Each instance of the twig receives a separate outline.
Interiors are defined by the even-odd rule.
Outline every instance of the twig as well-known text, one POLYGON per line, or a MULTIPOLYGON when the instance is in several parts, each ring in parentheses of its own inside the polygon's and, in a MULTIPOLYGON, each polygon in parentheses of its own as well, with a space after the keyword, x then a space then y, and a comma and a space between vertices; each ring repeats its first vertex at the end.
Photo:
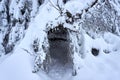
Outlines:
POLYGON ((87 12, 88 12, 88 10, 94 6, 94 4, 95 6, 98 1, 99 0, 95 0, 89 7, 84 10, 87 12))
POLYGON ((32 56, 33 56, 32 52, 31 54, 27 49, 21 48, 28 53, 32 56))
POLYGON ((55 3, 50 2, 52 1, 50 0, 49 1, 53 7, 59 11, 61 11, 53 4, 55 3))
POLYGON ((49 1, 54 8, 60 12, 60 15, 62 15, 62 11, 63 11, 61 7, 60 7, 58 3, 59 3, 58 0, 57 1, 57 5, 53 5, 55 4, 51 2, 53 1, 50 0, 49 1))

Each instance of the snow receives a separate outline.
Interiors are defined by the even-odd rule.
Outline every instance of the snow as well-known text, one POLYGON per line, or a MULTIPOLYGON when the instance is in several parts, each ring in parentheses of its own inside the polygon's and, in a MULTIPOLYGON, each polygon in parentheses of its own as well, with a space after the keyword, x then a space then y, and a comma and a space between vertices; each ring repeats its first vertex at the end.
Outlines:
MULTIPOLYGON (((119 0, 114 0, 114 2, 110 1, 110 2, 115 8, 118 12, 120 12, 120 7, 119 2, 120 4, 119 0)), ((120 16, 120 13, 117 14, 119 14, 120 16)))
POLYGON ((33 9, 31 13, 31 17, 35 17, 36 14, 38 10, 38 5, 36 0, 34 0, 33 3, 32 7, 33 6, 32 10, 33 9))
MULTIPOLYGON (((86 44, 85 46, 86 50, 86 56, 84 60, 83 59, 83 63, 84 63, 82 68, 80 70, 79 75, 83 75, 82 76, 77 78, 81 79, 80 78, 83 80, 90 80, 88 79, 95 80, 119 80, 120 78, 119 76, 120 72, 119 58, 120 56, 119 51, 115 52, 112 51, 111 53, 107 54, 106 54, 102 51, 105 49, 110 49, 108 48, 112 46, 108 44, 102 39, 104 38, 94 39, 96 40, 91 39, 87 34, 85 38, 86 42, 85 40, 86 44), (98 56, 93 56, 91 53, 91 48, 93 47, 101 50, 100 51, 100 52, 98 56), (88 77, 85 77, 86 76, 88 77)), ((116 40, 117 39, 112 37, 114 37, 115 37, 115 35, 108 33, 104 34, 107 35, 111 36, 112 38, 112 39, 116 40)), ((108 41, 110 39, 104 36, 108 41)), ((118 39, 119 37, 116 36, 118 39)))
POLYGON ((1 76, 2 77, 7 79, 2 79, 3 80, 8 80, 8 79, 15 80, 17 77, 17 80, 19 80, 23 79, 24 80, 29 80, 27 79, 32 80, 33 79, 35 75, 30 74, 33 72, 30 72, 31 68, 30 66, 31 66, 29 59, 30 56, 28 56, 30 55, 21 50, 17 50, 19 51, 16 51, 16 53, 12 55, 4 61, 1 65, 2 65, 4 66, 0 66, 2 67, 0 68, 4 70, 0 70, 2 72, 4 72, 0 74, 1 76), (32 76, 30 79, 29 76, 26 76, 23 74, 27 74, 32 76), (8 73, 10 74, 5 74, 8 73), (6 76, 8 77, 3 77, 6 76))
POLYGON ((120 50, 120 38, 117 36, 110 33, 108 33, 104 35, 104 38, 106 42, 110 45, 112 45, 111 49, 112 48, 111 50, 116 51, 120 50))
MULTIPOLYGON (((34 73, 32 73, 32 61, 31 61, 33 57, 29 54, 21 49, 16 49, 15 54, 14 54, 9 57, 4 61, 1 63, 0 70, 0 80, 39 80, 43 79, 44 75, 40 77, 36 74, 34 73)), ((44 79, 47 80, 47 79, 48 78, 44 79)))
POLYGON ((14 2, 13 0, 11 2, 10 9, 10 13, 13 14, 14 18, 19 19, 20 17, 20 10, 19 12, 20 4, 22 3, 17 4, 15 0, 14 2), (16 7, 15 8, 15 6, 16 6, 16 7))
MULTIPOLYGON (((70 76, 72 75, 68 72, 63 75, 60 72, 59 74, 52 72, 50 74, 52 73, 54 75, 51 77, 47 75, 47 74, 42 71, 40 71, 37 75, 36 73, 32 73, 33 65, 33 60, 34 58, 28 53, 22 49, 21 48, 20 46, 15 50, 13 54, 4 60, 0 65, 0 80, 33 80, 43 80, 41 79, 48 80, 67 80, 97 80, 119 80, 120 78, 119 73, 120 75, 120 67, 119 60, 120 55, 119 53, 120 51, 114 52, 115 51, 110 52, 112 53, 106 54, 101 51, 106 48, 107 45, 109 48, 109 44, 102 38, 101 38, 94 40, 91 38, 86 34, 85 35, 85 45, 86 51, 85 49, 86 55, 84 59, 77 59, 78 64, 79 63, 78 67, 80 64, 80 69, 78 69, 78 73, 77 76, 70 76), (100 49, 102 49, 101 50, 98 56, 93 56, 90 51, 92 47, 94 47, 100 49)), ((120 38, 110 33, 106 33, 104 37, 105 38, 108 40, 109 40, 107 35, 108 35, 115 41, 114 44, 118 43, 117 40, 120 39, 120 38)))
MULTIPOLYGON (((74 61, 77 69, 78 74, 76 76, 72 76, 70 72, 72 71, 70 70, 67 71, 61 70, 59 74, 57 71, 53 70, 48 74, 41 70, 37 73, 32 73, 34 65, 34 53, 31 47, 33 42, 36 38, 39 38, 40 46, 43 45, 40 43, 44 42, 44 38, 47 36, 45 31, 46 29, 46 23, 53 21, 53 27, 59 23, 55 23, 57 22, 64 22, 64 17, 60 18, 57 21, 56 18, 60 15, 59 12, 53 7, 52 7, 50 3, 46 1, 43 5, 39 7, 39 10, 37 14, 37 8, 38 6, 36 1, 33 1, 34 4, 33 11, 31 14, 31 17, 35 17, 30 23, 28 28, 24 37, 15 49, 13 53, 4 59, 0 57, 0 80, 119 80, 120 78, 120 63, 119 65, 120 57, 120 37, 108 32, 104 33, 104 35, 97 38, 93 39, 90 37, 85 33, 83 34, 84 38, 83 41, 84 39, 85 46, 84 44, 85 52, 84 50, 85 56, 84 58, 80 58, 76 51, 74 57, 75 57, 74 61), (93 48, 95 48, 100 50, 99 55, 97 56, 92 55, 91 50, 93 48), (110 52, 109 53, 105 53, 104 51, 106 50, 110 52), (24 49, 28 50, 31 53, 26 52, 24 49)), ((81 12, 81 10, 85 8, 95 0, 71 0, 66 4, 65 4, 63 8, 66 10, 68 10, 73 14, 78 13, 76 12, 81 12)), ((12 11, 13 7, 17 5, 14 0, 11 3, 10 9, 11 9, 10 13, 15 13, 17 14, 13 15, 17 20, 20 16, 17 15, 19 15, 19 12, 18 8, 20 7, 14 8, 17 10, 13 10, 13 11, 17 11, 18 13, 12 11)), ((74 30, 74 28, 70 25, 68 24, 64 24, 65 27, 69 26, 70 29, 74 30)), ((77 26, 76 30, 79 30, 79 28, 76 24, 78 23, 74 24, 72 24, 77 26)), ((21 6, 23 0, 20 1, 22 2, 19 2, 19 6, 21 6)), ((71 37, 75 38, 77 36, 72 35, 71 37)), ((15 34, 13 33, 12 33, 11 36, 15 34)), ((77 45, 77 43, 73 42, 74 43, 77 45)), ((44 57, 40 57, 43 58, 44 61, 44 57)), ((44 52, 42 51, 41 51, 42 53, 44 52)), ((46 54, 42 55, 45 56, 45 55, 46 54)), ((1 45, 0 48, 1 50, 1 45)), ((2 53, 1 51, 0 54, 2 53)), ((57 67, 59 66, 54 66, 57 67)), ((1 39, 1 35, 0 37, 1 39)), ((1 40, 0 42, 1 44, 1 40)))
POLYGON ((80 10, 83 10, 87 8, 91 3, 95 1, 96 0, 71 0, 65 5, 65 9, 69 11, 73 14, 80 12, 82 11, 80 10))

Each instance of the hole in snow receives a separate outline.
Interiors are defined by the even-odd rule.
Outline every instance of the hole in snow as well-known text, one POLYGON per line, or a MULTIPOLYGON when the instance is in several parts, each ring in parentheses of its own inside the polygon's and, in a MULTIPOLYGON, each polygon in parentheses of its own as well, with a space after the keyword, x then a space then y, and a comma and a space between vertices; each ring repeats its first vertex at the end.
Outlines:
POLYGON ((106 49, 102 51, 106 54, 109 54, 110 52, 110 51, 106 49))
POLYGON ((58 26, 54 28, 49 30, 47 36, 48 34, 48 40, 50 48, 49 46, 49 52, 51 60, 51 62, 49 66, 49 73, 48 75, 54 78, 55 78, 55 74, 56 75, 56 79, 55 80, 59 79, 57 78, 61 76, 62 79, 63 75, 69 74, 68 73, 72 75, 73 67, 73 61, 71 56, 72 50, 71 48, 70 50, 70 39, 68 29, 63 27, 63 25, 58 25, 58 26))
POLYGON ((91 51, 94 56, 98 56, 99 54, 99 49, 94 48, 93 47, 91 51))
POLYGON ((50 47, 49 49, 50 55, 52 60, 54 60, 53 63, 55 61, 60 64, 64 65, 70 62, 71 60, 70 54, 70 50, 69 46, 70 42, 69 38, 69 34, 67 29, 62 26, 64 25, 58 25, 58 26, 54 28, 49 30, 48 33, 48 39, 50 47))

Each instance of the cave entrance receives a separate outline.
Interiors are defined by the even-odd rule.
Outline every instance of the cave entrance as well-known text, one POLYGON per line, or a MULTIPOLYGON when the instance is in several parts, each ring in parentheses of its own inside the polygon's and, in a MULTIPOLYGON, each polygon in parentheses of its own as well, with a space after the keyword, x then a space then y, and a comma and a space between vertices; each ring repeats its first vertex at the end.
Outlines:
POLYGON ((54 63, 54 61, 58 61, 56 62, 63 65, 70 63, 71 63, 71 53, 69 45, 70 45, 70 39, 68 29, 63 27, 63 25, 58 25, 58 26, 54 28, 49 30, 48 33, 48 37, 49 47, 50 45, 49 50, 50 56, 54 63))

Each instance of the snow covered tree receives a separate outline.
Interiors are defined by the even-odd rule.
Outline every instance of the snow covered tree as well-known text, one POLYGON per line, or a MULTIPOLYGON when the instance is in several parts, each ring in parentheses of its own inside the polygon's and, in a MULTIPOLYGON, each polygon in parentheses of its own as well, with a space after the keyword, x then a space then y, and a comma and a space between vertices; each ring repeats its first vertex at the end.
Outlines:
POLYGON ((95 35, 106 32, 110 32, 115 34, 119 34, 119 31, 117 31, 118 26, 117 26, 116 22, 118 21, 117 19, 119 16, 113 4, 112 5, 112 1, 106 0, 102 1, 99 1, 95 6, 94 4, 93 8, 89 9, 89 11, 85 14, 83 20, 84 18, 83 27, 90 36, 91 34, 91 37, 95 37, 95 35))
MULTIPOLYGON (((4 49, 4 53, 6 54, 12 51, 13 50, 16 43, 18 44, 19 43, 22 38, 23 40, 23 38, 25 34, 25 32, 29 26, 29 22, 30 22, 32 18, 30 18, 36 15, 36 14, 37 13, 33 14, 36 7, 32 5, 35 5, 36 4, 35 1, 29 0, 1 0, 0 5, 0 27, 1 25, 0 29, 1 31, 0 35, 2 36, 1 41, 0 43, 3 45, 1 45, 4 49)), ((39 5, 38 7, 45 1, 43 0, 38 0, 37 4, 39 5)), ((38 9, 37 10, 38 12, 38 9)))

